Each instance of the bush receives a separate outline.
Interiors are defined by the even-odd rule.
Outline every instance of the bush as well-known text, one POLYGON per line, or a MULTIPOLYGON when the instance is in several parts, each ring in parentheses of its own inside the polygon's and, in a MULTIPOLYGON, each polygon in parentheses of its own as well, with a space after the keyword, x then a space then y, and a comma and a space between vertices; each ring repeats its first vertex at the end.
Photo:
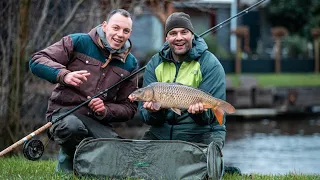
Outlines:
POLYGON ((228 59, 232 58, 232 54, 226 50, 221 47, 217 41, 216 36, 215 36, 209 35, 211 36, 206 36, 204 39, 206 42, 208 46, 208 50, 214 54, 218 59, 228 59))
POLYGON ((291 36, 287 36, 284 40, 282 44, 282 47, 285 53, 284 56, 284 58, 299 58, 308 57, 308 43, 307 39, 301 36, 297 35, 293 35, 291 36))

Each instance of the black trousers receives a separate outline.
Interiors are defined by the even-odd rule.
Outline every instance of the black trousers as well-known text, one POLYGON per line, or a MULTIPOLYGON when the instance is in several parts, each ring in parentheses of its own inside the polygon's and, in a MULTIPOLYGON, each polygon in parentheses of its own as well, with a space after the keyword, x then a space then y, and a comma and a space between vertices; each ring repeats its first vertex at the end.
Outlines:
MULTIPOLYGON (((53 124, 49 131, 53 137, 55 142, 57 142, 61 147, 63 151, 72 157, 76 149, 76 147, 83 139, 87 137, 100 138, 119 138, 118 134, 114 131, 112 127, 110 126, 103 125, 96 120, 80 114, 70 114, 61 120, 53 124)), ((52 115, 52 120, 53 120, 65 113, 68 110, 61 110, 52 115)))

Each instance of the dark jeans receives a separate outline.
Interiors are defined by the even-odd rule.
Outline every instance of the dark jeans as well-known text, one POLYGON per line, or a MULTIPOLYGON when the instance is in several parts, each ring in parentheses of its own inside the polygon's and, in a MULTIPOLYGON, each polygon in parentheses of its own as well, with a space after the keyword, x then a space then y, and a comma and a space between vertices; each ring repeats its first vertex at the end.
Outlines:
MULTIPOLYGON (((101 138, 115 138, 119 136, 114 132, 111 126, 106 126, 101 124, 96 120, 80 114, 70 114, 61 120, 53 124, 50 130, 51 135, 53 135, 54 139, 63 149, 66 152, 70 155, 73 155, 77 145, 86 137, 101 138)), ((55 119, 65 113, 65 110, 61 110, 52 116, 52 119, 55 119)))
MULTIPOLYGON (((68 170, 72 170, 72 162, 74 154, 76 147, 83 139, 87 137, 100 138, 117 138, 119 137, 114 131, 111 126, 106 126, 101 124, 96 120, 83 115, 77 114, 70 114, 61 120, 53 124, 49 131, 53 137, 55 142, 57 142, 61 147, 58 158, 59 164, 58 162, 58 167, 62 167, 68 170), (68 165, 63 165, 63 163, 66 164, 68 165)), ((53 120, 65 113, 68 110, 61 110, 52 115, 52 120, 53 120)))

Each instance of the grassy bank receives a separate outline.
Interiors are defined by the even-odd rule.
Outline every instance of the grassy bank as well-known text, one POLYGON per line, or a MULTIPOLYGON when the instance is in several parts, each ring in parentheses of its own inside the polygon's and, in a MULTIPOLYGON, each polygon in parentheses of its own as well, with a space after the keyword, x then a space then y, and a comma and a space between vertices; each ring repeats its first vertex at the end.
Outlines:
MULTIPOLYGON (((56 163, 57 162, 53 160, 41 161, 31 161, 27 160, 22 157, 12 157, 10 158, 6 157, 0 159, 0 179, 42 179, 73 179, 77 180, 78 178, 71 174, 67 174, 57 173, 54 171, 56 163)), ((223 179, 226 180, 241 179, 272 180, 287 180, 291 179, 296 180, 313 180, 320 179, 320 175, 306 175, 300 174, 290 173, 286 175, 261 175, 257 174, 245 175, 239 176, 241 175, 225 175, 223 179)))
POLYGON ((271 86, 276 87, 299 87, 316 86, 320 86, 320 72, 319 74, 311 73, 289 73, 269 74, 265 74, 261 73, 263 74, 239 74, 241 75, 233 74, 227 74, 227 77, 231 79, 234 86, 239 86, 240 84, 240 76, 248 76, 253 77, 256 79, 258 86, 263 87, 267 87, 271 86))

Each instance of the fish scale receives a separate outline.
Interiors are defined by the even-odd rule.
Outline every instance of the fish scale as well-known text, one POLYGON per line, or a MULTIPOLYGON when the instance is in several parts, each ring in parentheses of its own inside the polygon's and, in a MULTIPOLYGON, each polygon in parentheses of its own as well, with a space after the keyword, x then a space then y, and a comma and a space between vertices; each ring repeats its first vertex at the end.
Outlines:
POLYGON ((176 85, 160 86, 162 85, 156 86, 155 85, 153 89, 154 91, 154 100, 157 102, 162 102, 161 104, 163 108, 166 108, 174 106, 174 107, 187 109, 190 105, 190 104, 194 104, 200 102, 207 101, 203 98, 210 98, 210 96, 206 97, 206 94, 195 94, 195 89, 193 88, 189 88, 188 86, 184 86, 175 84, 176 85))

